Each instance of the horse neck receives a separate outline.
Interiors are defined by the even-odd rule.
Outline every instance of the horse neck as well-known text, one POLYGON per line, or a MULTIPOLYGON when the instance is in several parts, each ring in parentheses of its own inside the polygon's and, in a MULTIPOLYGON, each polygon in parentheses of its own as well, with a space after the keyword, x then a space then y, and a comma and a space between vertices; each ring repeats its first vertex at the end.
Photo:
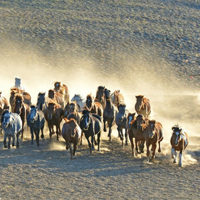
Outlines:
POLYGON ((138 111, 139 110, 141 109, 143 105, 143 101, 139 102, 137 100, 135 107, 138 111))
POLYGON ((106 99, 106 107, 111 108, 112 108, 112 104, 111 99, 106 99))

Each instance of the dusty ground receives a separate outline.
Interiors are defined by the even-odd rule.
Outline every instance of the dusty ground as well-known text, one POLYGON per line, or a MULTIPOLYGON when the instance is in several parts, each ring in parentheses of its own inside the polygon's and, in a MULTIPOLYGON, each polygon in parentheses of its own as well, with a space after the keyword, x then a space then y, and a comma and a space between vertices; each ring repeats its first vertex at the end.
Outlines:
POLYGON ((38 93, 52 88, 55 81, 60 81, 69 87, 71 97, 75 94, 80 94, 84 97, 90 93, 94 95, 98 86, 103 85, 112 91, 119 88, 124 95, 126 104, 130 112, 134 112, 135 96, 141 94, 150 99, 152 108, 151 118, 157 120, 162 123, 165 131, 164 140, 161 144, 163 153, 158 154, 154 163, 147 163, 145 154, 132 158, 130 144, 122 148, 114 126, 113 131, 113 141, 109 144, 106 132, 102 133, 101 152, 94 152, 90 154, 85 139, 82 147, 77 150, 77 158, 71 162, 69 152, 65 148, 63 139, 56 141, 55 135, 50 143, 47 130, 45 130, 45 140, 41 140, 39 148, 30 144, 30 133, 26 131, 24 141, 20 142, 20 149, 3 149, 3 136, 0 134, 0 199, 4 200, 13 199, 49 199, 53 200, 64 199, 200 199, 200 133, 200 114, 199 76, 200 52, 199 37, 200 33, 199 18, 200 0, 143 0, 139 1, 119 0, 108 1, 100 0, 91 1, 73 0, 20 0, 0 0, 0 89, 8 100, 9 92, 14 83, 14 76, 22 77, 22 84, 31 95, 33 103, 36 103, 36 98, 38 93), (178 123, 187 131, 190 141, 188 148, 184 153, 183 169, 172 163, 169 140, 171 135, 171 127, 178 123))

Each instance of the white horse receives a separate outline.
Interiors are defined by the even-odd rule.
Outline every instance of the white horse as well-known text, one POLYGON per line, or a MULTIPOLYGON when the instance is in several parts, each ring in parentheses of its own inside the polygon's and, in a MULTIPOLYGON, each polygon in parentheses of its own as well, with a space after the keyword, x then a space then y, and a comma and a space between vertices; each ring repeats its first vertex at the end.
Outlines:
POLYGON ((12 146, 15 146, 15 139, 17 136, 17 141, 16 146, 18 149, 19 145, 19 136, 22 131, 22 121, 20 117, 17 113, 12 113, 7 110, 2 114, 2 127, 4 131, 4 148, 6 148, 10 149, 10 141, 12 136, 12 146), (6 143, 6 142, 7 136, 9 140, 8 143, 8 147, 6 143))

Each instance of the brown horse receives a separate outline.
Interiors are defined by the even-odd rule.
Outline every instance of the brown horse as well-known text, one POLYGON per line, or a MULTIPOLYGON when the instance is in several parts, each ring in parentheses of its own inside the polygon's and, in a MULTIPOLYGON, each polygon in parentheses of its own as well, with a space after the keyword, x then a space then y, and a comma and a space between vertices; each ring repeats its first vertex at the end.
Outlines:
POLYGON ((173 160, 174 158, 174 163, 176 163, 176 159, 177 155, 176 151, 180 151, 179 158, 179 166, 182 167, 182 153, 184 149, 188 146, 189 141, 187 133, 178 125, 176 125, 172 127, 173 132, 171 137, 170 141, 172 148, 171 152, 172 158, 173 160))
POLYGON ((63 95, 65 103, 66 105, 68 103, 70 99, 68 98, 70 98, 69 93, 68 87, 64 84, 61 85, 61 82, 58 82, 58 81, 54 83, 54 88, 55 92, 58 92, 63 95))
POLYGON ((143 149, 144 149, 144 145, 145 139, 143 135, 142 124, 145 123, 145 119, 143 115, 138 115, 136 118, 136 113, 129 113, 128 116, 128 131, 129 137, 131 144, 132 152, 132 156, 136 155, 137 157, 137 153, 139 154, 144 152, 143 149), (134 147, 133 138, 135 138, 135 150, 134 152, 134 147), (140 151, 138 151, 138 143, 139 145, 140 151))
POLYGON ((98 102, 102 105, 103 109, 104 109, 106 105, 105 94, 105 86, 99 86, 97 89, 96 93, 95 102, 98 102))
MULTIPOLYGON (((9 109, 9 104, 6 98, 2 96, 2 92, 0 90, 0 122, 1 120, 2 114, 5 110, 9 109)), ((0 123, 0 134, 2 134, 2 127, 0 123)))
POLYGON ((160 122, 156 122, 156 120, 148 120, 147 122, 142 124, 143 134, 144 137, 146 142, 147 154, 148 161, 153 161, 155 158, 155 153, 157 145, 157 144, 159 145, 158 152, 161 152, 160 142, 163 140, 163 136, 164 134, 162 124, 160 122), (150 152, 149 148, 151 144, 152 146, 152 155, 150 159, 150 152))
POLYGON ((15 96, 13 100, 13 103, 12 107, 13 113, 17 113, 21 118, 22 122, 22 133, 21 138, 23 139, 24 126, 26 121, 26 119, 30 112, 30 106, 28 104, 24 103, 23 95, 21 94, 15 94, 15 96))
POLYGON ((87 94, 86 101, 86 105, 85 105, 88 110, 92 113, 99 115, 101 118, 103 115, 103 109, 102 105, 98 102, 95 102, 93 99, 92 95, 90 93, 88 96, 87 94))
POLYGON ((54 90, 50 89, 49 91, 48 89, 48 97, 56 102, 64 109, 64 97, 61 93, 57 92, 54 90))
POLYGON ((9 100, 11 107, 11 111, 14 112, 13 109, 13 103, 15 96, 15 95, 20 94, 23 96, 23 103, 27 104, 29 107, 32 105, 31 100, 31 95, 27 92, 23 91, 25 90, 18 89, 17 87, 13 87, 9 90, 11 90, 10 94, 10 98, 9 100))
POLYGON ((138 95, 137 97, 136 95, 136 100, 135 109, 137 113, 137 114, 141 114, 145 116, 145 118, 148 118, 149 114, 150 116, 151 110, 150 100, 146 98, 142 95, 138 95))
POLYGON ((61 135, 60 124, 62 120, 62 118, 64 114, 64 112, 61 106, 54 101, 50 101, 48 104, 47 108, 45 110, 45 118, 48 124, 50 139, 51 139, 53 134, 54 134, 53 126, 55 125, 56 127, 57 140, 59 140, 59 135, 61 135))
POLYGON ((105 132, 107 131, 106 126, 106 122, 109 128, 109 134, 108 132, 109 141, 111 141, 112 126, 113 126, 115 122, 115 118, 117 114, 118 109, 117 108, 113 103, 112 105, 111 98, 111 94, 110 90, 106 89, 105 88, 105 93, 106 105, 104 109, 103 115, 104 131, 105 132))
POLYGON ((79 126, 76 121, 77 120, 72 119, 68 119, 64 118, 65 122, 62 128, 62 135, 65 140, 66 144, 66 149, 68 150, 69 146, 70 148, 70 152, 71 158, 72 160, 74 155, 75 157, 75 153, 77 145, 81 137, 81 130, 79 126), (74 148, 72 148, 72 143, 73 145, 74 148))
POLYGON ((120 103, 121 104, 125 104, 124 100, 124 96, 120 93, 120 90, 115 90, 111 95, 111 100, 114 105, 119 108, 120 103))

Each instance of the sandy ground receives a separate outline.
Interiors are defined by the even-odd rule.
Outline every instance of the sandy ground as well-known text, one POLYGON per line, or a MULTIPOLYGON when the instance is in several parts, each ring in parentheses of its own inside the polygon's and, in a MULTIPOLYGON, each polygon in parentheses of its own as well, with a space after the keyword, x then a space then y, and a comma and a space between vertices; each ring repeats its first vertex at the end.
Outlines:
MULTIPOLYGON (((184 153, 183 168, 179 168, 177 164, 173 164, 170 155, 170 143, 169 145, 170 131, 169 122, 162 119, 165 130, 165 138, 162 143, 162 153, 156 152, 156 158, 154 163, 148 163, 146 157, 146 152, 136 157, 132 157, 130 143, 123 148, 117 135, 116 126, 113 127, 113 138, 112 142, 108 142, 107 134, 103 132, 101 142, 101 152, 95 151, 90 155, 87 141, 83 139, 83 146, 79 147, 77 151, 75 160, 70 160, 69 150, 65 150, 64 140, 60 137, 60 141, 56 141, 56 137, 50 142, 47 128, 45 131, 45 139, 40 141, 40 145, 39 149, 36 145, 31 146, 30 137, 30 133, 26 131, 24 141, 20 142, 20 149, 13 148, 9 150, 3 148, 3 135, 0 136, 0 168, 1 172, 0 187, 0 198, 3 199, 173 199, 177 198, 182 199, 200 199, 200 167, 199 163, 200 159, 200 139, 199 135, 192 131, 194 127, 192 129, 191 120, 184 124, 189 128, 190 143, 187 149, 184 153)), ((156 110, 153 115, 156 116, 156 110)))

